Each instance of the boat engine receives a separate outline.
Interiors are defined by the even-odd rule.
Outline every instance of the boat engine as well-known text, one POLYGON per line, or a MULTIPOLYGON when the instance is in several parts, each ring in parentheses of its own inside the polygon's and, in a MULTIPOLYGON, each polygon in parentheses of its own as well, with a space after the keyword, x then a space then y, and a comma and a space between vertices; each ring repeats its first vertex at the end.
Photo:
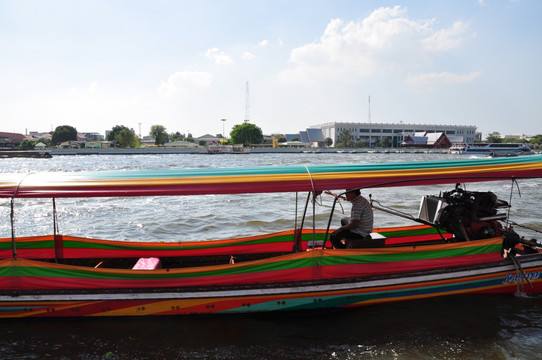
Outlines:
POLYGON ((498 214, 498 208, 506 208, 510 205, 505 201, 499 200, 493 192, 487 192, 467 191, 456 186, 454 190, 442 193, 442 198, 445 205, 440 212, 437 222, 439 226, 449 232, 454 234, 457 239, 462 240, 472 240, 489 238, 503 235, 503 227, 499 221, 507 218, 505 213, 498 214))

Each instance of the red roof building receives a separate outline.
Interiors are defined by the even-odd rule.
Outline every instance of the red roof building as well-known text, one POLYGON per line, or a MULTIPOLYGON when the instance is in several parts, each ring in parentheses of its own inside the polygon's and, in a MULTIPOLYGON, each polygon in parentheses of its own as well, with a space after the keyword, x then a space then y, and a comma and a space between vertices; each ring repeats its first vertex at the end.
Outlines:
POLYGON ((447 148, 451 147, 452 143, 448 138, 444 132, 438 133, 428 133, 426 132, 422 134, 411 135, 407 136, 402 144, 404 146, 410 146, 430 148, 447 148))
POLYGON ((19 145, 22 141, 26 139, 26 136, 22 134, 16 133, 4 132, 0 132, 0 149, 18 149, 19 145))

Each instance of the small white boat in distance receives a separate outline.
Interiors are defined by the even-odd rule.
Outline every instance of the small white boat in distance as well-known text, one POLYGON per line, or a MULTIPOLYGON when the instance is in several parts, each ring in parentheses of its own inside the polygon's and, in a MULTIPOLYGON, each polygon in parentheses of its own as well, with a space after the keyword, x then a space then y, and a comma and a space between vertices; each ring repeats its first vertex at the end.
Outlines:
POLYGON ((467 146, 467 144, 463 143, 455 143, 457 144, 452 144, 452 145, 449 149, 449 153, 452 154, 462 154, 465 150, 467 146))
MULTIPOLYGON (((482 144, 467 145, 462 149, 454 149, 453 153, 457 153, 475 155, 483 155, 495 157, 509 156, 530 155, 535 154, 527 144, 521 143, 480 143, 482 144)), ((449 150, 452 152, 452 149, 449 150)))

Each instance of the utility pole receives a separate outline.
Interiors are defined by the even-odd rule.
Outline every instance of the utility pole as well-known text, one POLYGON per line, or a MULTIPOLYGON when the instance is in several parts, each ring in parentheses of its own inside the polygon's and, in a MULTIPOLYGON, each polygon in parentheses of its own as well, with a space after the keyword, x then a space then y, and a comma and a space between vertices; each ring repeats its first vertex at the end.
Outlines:
POLYGON ((223 124, 223 131, 222 136, 223 134, 223 139, 225 139, 225 126, 224 128, 226 120, 224 117, 222 120, 221 118, 221 120, 223 124))
POLYGON ((250 113, 249 94, 249 83, 247 80, 246 85, 246 93, 245 112, 245 117, 244 122, 247 123, 250 121, 250 113))
MULTIPOLYGON (((368 97, 368 120, 369 124, 371 124, 371 120, 370 103, 370 94, 368 97)), ((369 140, 369 148, 371 148, 372 142, 372 128, 370 125, 369 129, 370 133, 369 140)))

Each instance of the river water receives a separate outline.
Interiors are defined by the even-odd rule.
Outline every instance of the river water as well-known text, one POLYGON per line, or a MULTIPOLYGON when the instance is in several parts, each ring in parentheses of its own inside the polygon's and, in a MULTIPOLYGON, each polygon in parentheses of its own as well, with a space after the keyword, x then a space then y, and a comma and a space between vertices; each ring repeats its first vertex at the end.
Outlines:
MULTIPOLYGON (((152 318, 23 320, 0 321, 0 359, 337 359, 538 359, 542 353, 542 297, 525 298, 512 296, 474 296, 470 295, 373 306, 349 310, 259 315, 152 318)), ((57 199, 59 233, 107 239, 141 241, 195 241, 252 235, 294 228, 296 194, 247 194, 243 195, 102 199, 57 199)), ((0 172, 77 171, 199 168, 273 165, 334 164, 360 162, 420 161, 454 159, 461 155, 433 154, 319 154, 167 155, 124 155, 56 156, 51 159, 2 159, 0 172)), ((527 180, 512 189, 510 181, 466 185, 469 190, 494 191, 501 199, 512 202, 511 221, 542 231, 542 222, 539 216, 542 180, 527 180)), ((49 234, 53 232, 51 200, 23 199, 15 201, 15 236, 49 234)), ((363 194, 397 210, 416 215, 421 196, 450 190, 452 185, 362 190, 363 194)), ((307 217, 306 226, 326 227, 332 199, 324 196, 317 203, 315 215, 307 217)), ((11 237, 10 202, 3 199, 0 203, 0 237, 11 237)), ((407 220, 375 211, 375 226, 410 224, 407 220)), ((336 209, 337 219, 351 208, 346 202, 336 209)), ((516 228, 523 236, 541 238, 540 233, 516 228)), ((298 204, 303 205, 306 194, 300 194, 298 204)))

